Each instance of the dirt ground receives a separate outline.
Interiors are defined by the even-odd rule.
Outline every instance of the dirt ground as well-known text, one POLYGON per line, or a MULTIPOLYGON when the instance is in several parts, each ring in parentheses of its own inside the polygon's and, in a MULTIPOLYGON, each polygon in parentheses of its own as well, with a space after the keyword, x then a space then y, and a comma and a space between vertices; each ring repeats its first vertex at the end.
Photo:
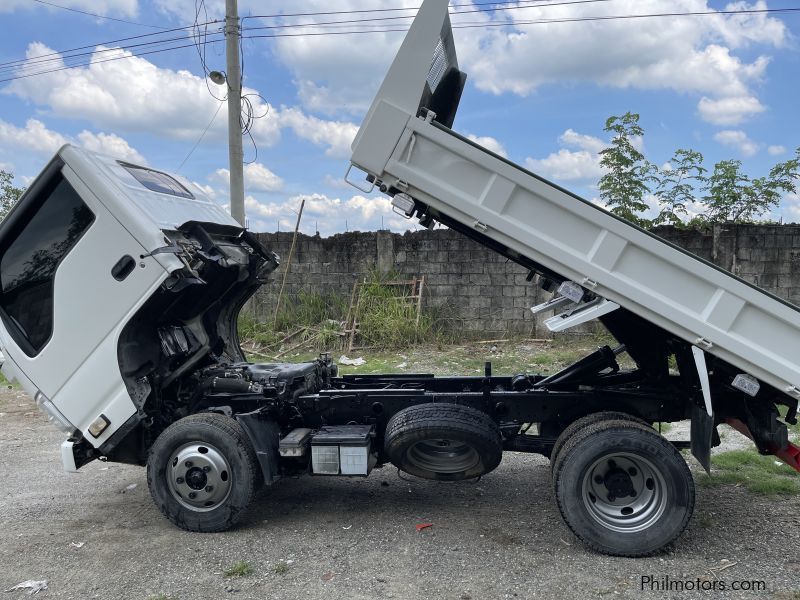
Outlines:
MULTIPOLYGON (((688 530, 668 553, 648 559, 616 559, 588 552, 561 521, 551 495, 548 460, 535 456, 507 453, 500 468, 476 483, 451 484, 401 479, 393 468, 378 470, 366 479, 310 478, 290 479, 262 492, 238 530, 220 534, 191 534, 172 527, 150 501, 143 468, 93 462, 76 475, 61 472, 58 447, 62 436, 19 390, 0 391, 0 439, 4 485, 0 489, 0 591, 29 579, 48 581, 48 588, 36 597, 72 599, 206 599, 229 598, 253 599, 382 598, 412 599, 575 598, 800 598, 800 498, 762 498, 737 487, 698 488, 698 508, 688 530), (731 586, 735 582, 764 581, 767 591, 686 592, 641 590, 643 576, 656 582, 688 580, 695 585, 731 586), (239 560, 252 565, 252 575, 227 579, 222 571, 239 560), (416 524, 430 523, 434 526, 417 532, 416 524)), ((5 598, 28 598, 24 590, 1 594, 5 598)))

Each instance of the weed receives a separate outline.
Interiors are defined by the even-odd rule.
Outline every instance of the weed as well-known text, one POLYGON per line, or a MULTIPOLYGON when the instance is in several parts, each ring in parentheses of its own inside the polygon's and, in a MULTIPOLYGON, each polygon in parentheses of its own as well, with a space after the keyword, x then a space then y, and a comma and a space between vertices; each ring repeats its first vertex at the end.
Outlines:
POLYGON ((249 575, 253 572, 252 566, 248 562, 242 561, 238 561, 223 571, 223 575, 228 578, 239 577, 243 577, 249 575))
POLYGON ((289 572, 289 566, 284 562, 277 562, 273 567, 273 572, 279 575, 283 575, 289 572))
POLYGON ((698 522, 700 526, 704 528, 708 528, 712 527, 713 523, 713 519, 710 515, 706 514, 701 514, 698 518, 698 522))
POLYGON ((700 483, 704 485, 715 486, 730 484, 743 486, 751 492, 766 496, 800 494, 800 475, 784 464, 777 461, 774 456, 763 456, 752 450, 737 450, 718 454, 712 458, 713 476, 701 476, 700 483))

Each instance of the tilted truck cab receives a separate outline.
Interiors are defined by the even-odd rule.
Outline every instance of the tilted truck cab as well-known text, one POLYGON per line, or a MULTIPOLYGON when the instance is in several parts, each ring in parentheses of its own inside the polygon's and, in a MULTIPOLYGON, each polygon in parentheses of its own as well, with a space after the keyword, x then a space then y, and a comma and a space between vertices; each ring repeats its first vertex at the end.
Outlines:
POLYGON ((556 311, 546 326, 558 332, 596 317, 618 341, 549 376, 493 373, 490 362, 480 377, 437 377, 427 374, 340 376, 327 354, 307 364, 246 363, 235 326, 241 306, 278 266, 278 259, 191 183, 177 176, 67 146, 61 149, 0 226, 0 338, 5 376, 18 381, 68 437, 61 448, 65 467, 72 471, 97 458, 147 466, 148 485, 156 505, 175 524, 191 531, 219 531, 235 525, 259 488, 293 474, 362 477, 388 463, 416 477, 459 482, 488 474, 500 464, 504 451, 539 453, 551 459, 554 494, 563 518, 579 538, 596 551, 628 557, 655 553, 675 540, 688 524, 695 502, 694 480, 679 450, 688 447, 707 470, 719 423, 728 423, 752 438, 761 453, 776 455, 800 471, 800 450, 789 441, 786 422, 795 423, 800 387, 800 310, 618 218, 456 134, 452 129, 466 77, 459 69, 446 0, 425 0, 355 139, 348 180, 363 170, 367 181, 356 185, 389 194, 396 211, 425 225, 441 222, 530 269, 532 281, 554 295, 534 312, 556 311), (691 440, 668 442, 651 425, 691 419, 691 440), (616 358, 627 352, 636 368, 624 371, 616 358))

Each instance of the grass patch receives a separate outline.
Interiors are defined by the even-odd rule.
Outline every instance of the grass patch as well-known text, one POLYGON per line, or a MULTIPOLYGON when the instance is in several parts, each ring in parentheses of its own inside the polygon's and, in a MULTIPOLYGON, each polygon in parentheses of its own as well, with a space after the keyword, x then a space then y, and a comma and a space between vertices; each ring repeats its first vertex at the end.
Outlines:
POLYGON ((250 563, 243 561, 238 561, 223 571, 223 575, 228 578, 241 577, 249 575, 254 571, 250 563))
POLYGON ((162 593, 155 595, 148 598, 148 600, 175 600, 174 598, 163 593, 162 593))
POLYGON ((789 467, 772 456, 763 456, 752 450, 737 450, 719 454, 712 457, 712 476, 701 475, 699 480, 701 484, 709 486, 732 485, 739 485, 754 493, 767 496, 800 494, 800 475, 789 467))
POLYGON ((273 572, 279 575, 283 575, 289 572, 289 566, 284 562, 277 562, 273 567, 273 572))

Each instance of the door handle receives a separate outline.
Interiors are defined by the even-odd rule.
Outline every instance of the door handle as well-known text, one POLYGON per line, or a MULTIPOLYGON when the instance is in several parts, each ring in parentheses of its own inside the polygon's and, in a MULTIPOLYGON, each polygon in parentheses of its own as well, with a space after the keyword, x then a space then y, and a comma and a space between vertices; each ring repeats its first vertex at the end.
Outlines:
POLYGON ((112 267, 111 274, 117 281, 122 281, 127 278, 134 269, 136 265, 136 261, 129 255, 125 255, 112 267))

